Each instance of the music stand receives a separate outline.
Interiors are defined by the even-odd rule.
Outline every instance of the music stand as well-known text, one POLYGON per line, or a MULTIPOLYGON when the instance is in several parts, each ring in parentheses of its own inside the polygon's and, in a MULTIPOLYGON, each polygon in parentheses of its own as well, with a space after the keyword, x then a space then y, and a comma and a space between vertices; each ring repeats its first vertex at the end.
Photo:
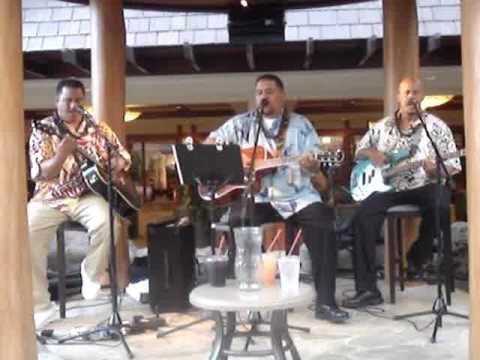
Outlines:
MULTIPOLYGON (((192 185, 196 185, 199 189, 203 189, 211 203, 209 215, 212 224, 214 220, 214 206, 217 199, 217 191, 224 186, 237 186, 241 189, 244 185, 244 174, 239 145, 214 145, 200 144, 198 145, 188 144, 186 145, 173 145, 173 152, 176 164, 178 176, 181 184, 192 185)), ((210 237, 212 250, 212 255, 214 252, 214 244, 213 229, 211 229, 210 237)))
MULTIPOLYGON (((244 174, 239 145, 181 144, 183 145, 173 145, 172 149, 174 156, 179 180, 182 185, 194 185, 205 188, 211 202, 209 214, 209 220, 212 224, 214 220, 214 210, 217 190, 224 186, 230 185, 244 187, 244 174)), ((157 338, 165 336, 169 334, 211 319, 208 315, 201 318, 166 331, 157 333, 157 338)), ((212 254, 215 254, 215 238, 214 229, 210 226, 210 243, 212 254)))
POLYGON ((240 185, 244 183, 244 175, 240 152, 240 147, 237 145, 214 145, 204 144, 192 145, 188 144, 186 145, 173 145, 172 149, 174 155, 179 178, 181 184, 200 184, 208 186, 240 185))

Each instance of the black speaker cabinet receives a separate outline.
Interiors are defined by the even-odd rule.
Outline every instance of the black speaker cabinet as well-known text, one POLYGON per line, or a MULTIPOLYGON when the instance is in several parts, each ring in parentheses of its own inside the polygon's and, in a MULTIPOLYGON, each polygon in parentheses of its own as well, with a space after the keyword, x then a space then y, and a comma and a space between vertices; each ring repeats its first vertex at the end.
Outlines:
MULTIPOLYGON (((232 7, 228 14, 229 18, 228 27, 230 43, 233 44, 277 43, 284 42, 285 38, 285 12, 282 5, 274 5, 268 4, 266 5, 258 4, 246 7, 232 7)), ((276 2, 281 4, 281 1, 276 2)))
POLYGON ((173 223, 154 223, 147 225, 148 245, 149 297, 150 306, 155 313, 175 311, 186 309, 190 306, 188 298, 190 292, 194 285, 194 244, 193 227, 189 225, 185 226, 177 226, 173 223))

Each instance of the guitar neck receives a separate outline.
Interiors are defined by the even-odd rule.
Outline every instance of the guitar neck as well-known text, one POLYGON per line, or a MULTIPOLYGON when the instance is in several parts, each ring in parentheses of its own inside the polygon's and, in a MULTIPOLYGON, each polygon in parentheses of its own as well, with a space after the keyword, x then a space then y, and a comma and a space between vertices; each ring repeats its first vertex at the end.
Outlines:
MULTIPOLYGON (((262 170, 271 169, 282 166, 286 166, 291 164, 295 164, 299 162, 303 155, 290 156, 292 157, 267 159, 259 161, 255 167, 255 171, 262 170)), ((340 164, 343 160, 344 154, 340 152, 326 152, 324 153, 315 154, 315 159, 319 161, 323 164, 340 164)))
POLYGON ((301 156, 291 156, 293 157, 282 158, 278 158, 262 160, 255 166, 255 170, 261 170, 279 167, 284 166, 298 162, 300 160, 301 156))
MULTIPOLYGON (((424 160, 416 160, 418 161, 413 161, 402 164, 397 165, 390 169, 386 169, 383 173, 384 178, 389 178, 403 172, 416 169, 423 166, 424 160)), ((462 150, 455 152, 447 154, 446 156, 441 159, 447 160, 459 157, 465 156, 465 152, 463 148, 462 150)))

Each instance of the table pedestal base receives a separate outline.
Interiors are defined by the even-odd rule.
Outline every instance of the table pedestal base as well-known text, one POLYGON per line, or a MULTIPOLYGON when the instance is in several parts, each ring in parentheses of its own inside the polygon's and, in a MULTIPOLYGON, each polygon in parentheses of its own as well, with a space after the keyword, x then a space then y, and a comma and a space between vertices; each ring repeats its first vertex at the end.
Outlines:
POLYGON ((294 360, 301 360, 298 352, 289 334, 287 322, 287 309, 281 310, 273 310, 271 313, 270 327, 269 331, 259 331, 256 327, 249 331, 238 331, 236 328, 236 312, 227 312, 225 320, 219 311, 212 312, 215 323, 215 338, 209 360, 226 360, 230 356, 242 357, 269 356, 273 355, 276 360, 286 360, 285 352, 290 351, 291 355, 294 360), (254 350, 248 351, 248 347, 242 350, 232 350, 231 346, 234 337, 250 337, 257 336, 269 337, 271 342, 271 349, 261 350, 254 350))

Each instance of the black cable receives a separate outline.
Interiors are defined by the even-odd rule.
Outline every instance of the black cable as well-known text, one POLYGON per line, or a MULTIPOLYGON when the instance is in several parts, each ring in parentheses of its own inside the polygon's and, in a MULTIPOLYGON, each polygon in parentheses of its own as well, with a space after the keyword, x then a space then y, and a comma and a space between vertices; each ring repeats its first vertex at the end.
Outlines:
POLYGON ((77 305, 71 306, 66 308, 67 311, 75 309, 80 309, 94 307, 106 305, 110 305, 110 301, 106 302, 103 302, 90 304, 84 305, 77 305))

